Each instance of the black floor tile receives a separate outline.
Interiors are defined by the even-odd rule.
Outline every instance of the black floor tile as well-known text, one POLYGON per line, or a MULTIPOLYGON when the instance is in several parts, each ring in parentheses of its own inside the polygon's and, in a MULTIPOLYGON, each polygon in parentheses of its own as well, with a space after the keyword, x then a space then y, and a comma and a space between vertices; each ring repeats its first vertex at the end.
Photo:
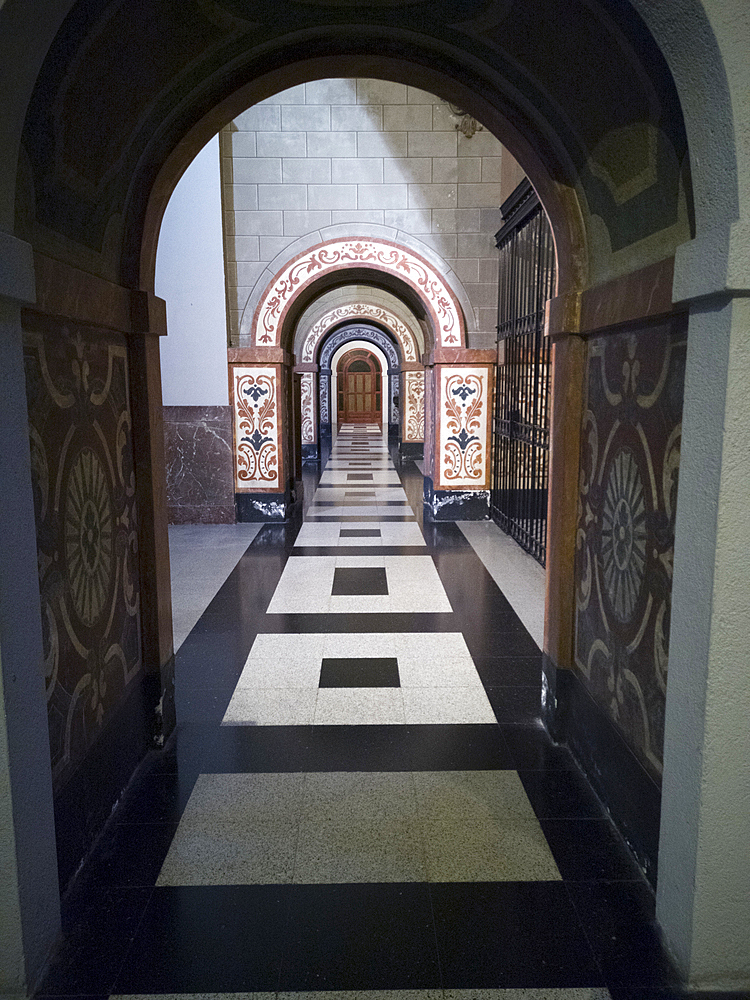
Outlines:
POLYGON ((373 473, 347 473, 347 482, 360 481, 373 481, 373 473))
POLYGON ((74 895, 63 903, 63 938, 52 965, 37 995, 110 994, 118 972, 137 930, 143 913, 153 890, 141 888, 100 888, 88 886, 74 889, 74 895))
POLYGON ((329 633, 334 634, 360 632, 420 632, 461 631, 455 615, 448 613, 381 613, 355 612, 355 613, 319 614, 267 614, 260 623, 258 631, 264 633, 287 634, 310 633, 329 633))
POLYGON ((348 545, 343 547, 338 546, 303 546, 295 547, 290 554, 291 557, 298 556, 324 555, 333 556, 358 556, 387 555, 424 556, 426 552, 425 546, 391 546, 377 545, 366 546, 348 545))
POLYGON ((674 988, 677 984, 674 972, 661 947, 654 917, 654 896, 645 882, 601 882, 566 882, 577 913, 608 985, 625 985, 632 987, 674 988))
POLYGON ((542 819, 540 823, 563 880, 610 880, 641 881, 643 874, 625 845, 608 819, 542 819))
POLYGON ((583 931, 562 882, 507 882, 503 883, 443 883, 430 885, 444 989, 576 987, 601 986, 602 979, 583 931))
POLYGON ((219 725, 225 713, 235 687, 235 681, 230 681, 226 686, 216 689, 189 686, 181 676, 175 692, 176 714, 178 724, 188 721, 214 722, 219 725))
POLYGON ((520 770, 547 770, 572 769, 576 767, 574 759, 566 747, 554 744, 541 724, 529 727, 525 726, 503 725, 501 727, 514 767, 520 770))
POLYGON ((162 773, 150 771, 138 775, 124 794, 118 809, 117 818, 119 823, 172 823, 178 821, 192 791, 194 779, 181 773, 162 773))
POLYGON ((353 688, 374 687, 400 687, 397 658, 322 658, 319 684, 320 688, 337 687, 353 688))
POLYGON ((542 659, 540 655, 535 656, 475 656, 474 661, 477 671, 486 687, 500 687, 512 685, 526 685, 531 686, 540 684, 542 671, 542 659))
POLYGON ((311 885, 293 886, 292 905, 279 989, 293 991, 330 990, 394 990, 440 988, 440 976, 428 886, 420 883, 311 885))
POLYGON ((263 886, 158 887, 154 890, 135 938, 115 983, 114 993, 163 993, 274 992, 278 987, 282 953, 286 937, 289 906, 288 886, 263 886))
POLYGON ((519 770, 519 775, 536 814, 539 819, 554 818, 603 818, 602 806, 586 780, 576 767, 568 770, 524 771, 519 770))
POLYGON ((85 886, 136 887, 154 887, 177 827, 177 822, 159 823, 124 824, 119 822, 106 828, 77 878, 76 889, 85 886))
POLYGON ((381 530, 377 528, 365 529, 350 529, 342 528, 339 532, 339 538, 359 538, 364 537, 381 538, 381 530))
POLYGON ((496 687, 486 686, 487 694, 498 722, 509 724, 523 724, 528 725, 536 723, 540 719, 541 707, 541 684, 539 680, 535 686, 508 686, 496 687))
POLYGON ((336 567, 334 573, 331 595, 342 596, 346 595, 355 596, 388 595, 388 589, 385 567, 336 567))

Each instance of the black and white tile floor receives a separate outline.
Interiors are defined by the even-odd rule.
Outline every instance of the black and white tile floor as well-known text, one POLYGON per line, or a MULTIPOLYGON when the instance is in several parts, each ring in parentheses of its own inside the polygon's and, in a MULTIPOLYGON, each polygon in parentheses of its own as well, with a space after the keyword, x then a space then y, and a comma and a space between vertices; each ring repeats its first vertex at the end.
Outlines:
POLYGON ((538 648, 456 524, 422 525, 407 497, 421 495, 421 477, 411 461, 397 472, 377 427, 348 427, 341 431, 302 524, 266 525, 259 532, 176 654, 178 730, 169 747, 143 767, 64 904, 66 942, 39 995, 78 997, 226 996, 393 1000, 633 1000, 671 997, 671 976, 653 925, 653 896, 566 751, 550 743, 538 721, 540 658, 538 648))

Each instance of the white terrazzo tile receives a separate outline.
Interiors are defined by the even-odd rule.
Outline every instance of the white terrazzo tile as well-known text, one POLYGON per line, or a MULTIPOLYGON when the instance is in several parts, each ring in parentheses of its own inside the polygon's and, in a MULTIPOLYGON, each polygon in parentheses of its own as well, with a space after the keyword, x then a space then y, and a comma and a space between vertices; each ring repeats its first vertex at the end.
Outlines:
POLYGON ((268 613, 324 613, 329 610, 329 606, 335 568, 335 557, 323 556, 296 556, 288 559, 268 607, 268 613))
POLYGON ((402 687, 406 724, 496 724, 497 721, 483 688, 469 687, 422 687, 402 687))
POLYGON ((250 688, 317 688, 322 657, 326 636, 319 634, 259 634, 253 644, 237 684, 237 689, 250 688))
POLYGON ((398 634, 396 638, 396 650, 402 687, 467 687, 485 692, 462 633, 418 633, 414 634, 398 634))
POLYGON ((315 714, 316 688, 298 689, 272 688, 237 688, 233 694, 223 720, 222 725, 311 725, 315 714))
POLYGON ((382 725, 403 724, 405 720, 402 692, 400 688, 320 688, 318 694, 314 719, 314 725, 382 725))
POLYGON ((340 658, 347 657, 397 657, 397 634, 391 633, 330 633, 324 637, 323 656, 340 658))

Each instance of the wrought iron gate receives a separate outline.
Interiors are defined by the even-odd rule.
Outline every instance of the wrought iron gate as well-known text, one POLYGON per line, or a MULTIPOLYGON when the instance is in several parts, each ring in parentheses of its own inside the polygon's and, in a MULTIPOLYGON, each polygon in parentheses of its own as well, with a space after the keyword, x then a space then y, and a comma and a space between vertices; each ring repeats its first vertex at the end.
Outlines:
POLYGON ((549 344, 544 334, 545 303, 554 291, 555 257, 551 231, 541 204, 529 182, 525 180, 502 206, 504 224, 495 238, 500 254, 498 312, 498 358, 491 507, 493 519, 543 566, 546 558, 547 499, 549 439, 549 344))

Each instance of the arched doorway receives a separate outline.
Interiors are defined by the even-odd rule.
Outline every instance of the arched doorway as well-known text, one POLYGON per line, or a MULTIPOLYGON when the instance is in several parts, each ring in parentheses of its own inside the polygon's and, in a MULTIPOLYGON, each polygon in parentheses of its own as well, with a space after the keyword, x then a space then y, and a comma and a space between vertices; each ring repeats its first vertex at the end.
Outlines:
MULTIPOLYGON (((472 93, 487 94, 487 102, 503 103, 492 95, 497 81, 512 79, 508 66, 513 66, 514 87, 521 87, 521 97, 516 101, 506 94, 511 120, 525 123, 536 136, 536 147, 543 147, 544 160, 554 181, 550 180, 549 187, 559 186, 562 201, 570 205, 577 198, 582 202, 587 197, 596 225, 592 225, 596 247, 612 248, 612 261, 609 263, 603 251, 588 279, 578 284, 563 284, 562 291, 575 293, 566 299, 557 302, 552 318, 557 323, 552 327, 561 336, 556 346, 556 375, 565 374, 565 358, 572 360, 571 369, 583 370, 584 352, 573 337, 569 344, 563 340, 568 333, 590 335, 596 332, 598 322, 604 326, 646 317, 648 310, 645 307, 633 307, 637 311, 628 313, 624 306, 617 309, 617 303, 634 302, 633 296, 620 294, 625 288, 621 280, 633 276, 633 287, 645 288, 648 275, 636 270, 650 264, 658 264, 673 252, 675 244, 686 240, 683 223, 676 222, 664 212, 665 199, 641 195, 649 192, 650 177, 664 174, 661 152, 668 147, 662 125, 680 120, 679 108, 672 114, 668 69, 656 60, 642 63, 649 69, 643 73, 643 80, 650 84, 643 111, 636 109, 640 117, 633 119, 634 124, 652 120, 658 123, 647 127, 632 127, 629 120, 622 123, 613 115, 622 102, 613 105, 613 114, 607 113, 608 94, 617 95, 618 102, 623 93, 640 93, 637 86, 615 86, 616 81, 590 86, 579 75, 574 79, 569 74, 552 72, 552 62, 541 60, 542 72, 522 48, 522 43, 517 40, 528 38, 528 32, 523 31, 524 24, 520 19, 501 26, 501 12, 495 24, 489 17, 472 27, 470 36, 446 30, 432 49, 425 46, 421 52, 422 65, 439 65, 446 76, 464 81, 461 84, 461 96, 472 93), (645 155, 642 158, 629 158, 621 154, 631 136, 643 137, 645 155), (570 82, 579 97, 591 95, 591 107, 587 98, 577 103, 566 100, 565 84, 560 81, 570 82), (573 123, 570 126, 558 120, 557 108, 568 107, 573 123), (599 297, 577 298, 580 288, 593 289, 599 297), (638 227, 654 218, 655 224, 647 232, 638 227), (643 241, 653 236, 665 235, 663 239, 655 239, 648 245, 643 241), (470 37, 471 56, 462 54, 469 44, 465 37, 470 37), (546 97, 550 93, 551 80, 554 103, 548 103, 546 97), (449 53, 449 44, 455 46, 457 54, 449 53), (606 288, 605 281, 621 282, 606 288), (674 228, 674 239, 668 228, 671 222, 674 228), (635 248, 629 259, 626 251, 631 247, 635 248), (608 312, 601 304, 610 304, 613 307, 608 312), (658 99, 664 98, 664 106, 658 107, 658 99), (486 35, 487 46, 479 51, 486 35), (469 66, 477 66, 475 77, 469 66), (518 33, 506 29, 518 26, 518 33), (522 66, 522 72, 515 73, 515 67, 522 66), (632 165, 633 177, 626 174, 632 165), (555 143, 555 136, 566 137, 555 143), (510 56, 503 55, 506 48, 510 56), (544 106, 546 118, 541 114, 544 106)), ((50 175, 48 183, 44 183, 44 163, 55 164, 56 171, 61 160, 45 151, 43 143, 29 145, 33 146, 30 169, 40 176, 36 196, 31 181, 20 186, 22 199, 18 218, 31 217, 33 207, 29 203, 38 196, 38 216, 41 225, 36 229, 29 227, 28 233, 22 230, 18 234, 27 238, 41 255, 47 250, 47 264, 43 259, 38 264, 38 286, 45 292, 40 294, 40 302, 51 302, 50 290, 60 292, 63 287, 72 287, 74 278, 83 282, 85 276, 96 276, 90 284, 96 290, 87 295, 75 296, 75 305, 65 306, 70 310, 69 314, 63 308, 54 309, 49 304, 49 315, 79 317, 80 321, 92 323, 96 320, 107 328, 120 330, 126 336, 134 337, 128 349, 132 351, 135 386, 140 381, 142 387, 137 401, 140 411, 140 443, 137 445, 138 461, 142 463, 144 474, 139 476, 139 482, 149 482, 151 464, 158 465, 158 455, 154 456, 144 411, 148 417, 150 407, 156 412, 148 395, 148 373, 155 357, 158 366, 158 348, 142 346, 138 339, 144 331, 155 332, 158 329, 158 321, 152 323, 148 307, 153 304, 138 290, 150 288, 149 279, 138 282, 138 253, 133 248, 139 240, 130 240, 130 250, 123 255, 123 264, 120 267, 115 248, 118 246, 118 218, 126 220, 126 226, 138 234, 144 212, 137 198, 159 186, 153 181, 167 151, 175 147, 189 125, 183 116, 164 114, 164 121, 170 120, 172 131, 167 136, 164 128, 160 134, 158 124, 154 127, 155 117, 144 114, 133 118, 139 128, 149 128, 148 142, 133 141, 127 149, 123 141, 122 156, 117 162, 123 169, 110 172, 114 161, 102 156, 101 163, 91 163, 89 173, 92 179, 84 179, 84 172, 81 173, 80 183, 75 179, 76 191, 66 198, 59 198, 59 207, 54 193, 59 180, 50 175), (96 281, 110 280, 111 302, 124 302, 123 309, 116 315, 114 306, 105 315, 106 310, 99 308, 105 296, 102 285, 96 286, 96 281), (126 201, 117 195, 117 186, 111 181, 116 174, 122 178, 123 187, 137 194, 118 216, 117 211, 126 201), (67 261, 64 265, 79 269, 67 276, 71 280, 66 284, 64 276, 55 273, 54 261, 67 261), (82 204, 86 191, 96 198, 96 210, 90 211, 82 204), (113 191, 112 205, 106 204, 103 192, 113 191), (136 168, 128 165, 136 162, 144 166, 140 175, 136 168), (55 244, 56 234, 62 234, 65 239, 55 244), (91 219, 90 231, 87 230, 89 217, 91 219)), ((704 135, 704 121, 712 118, 712 129, 705 159, 709 166, 701 166, 702 184, 708 185, 708 193, 721 195, 723 200, 717 208, 713 197, 705 197, 698 200, 700 212, 710 212, 711 233, 738 216, 732 199, 738 186, 730 180, 729 184, 710 169, 720 163, 722 154, 714 152, 714 146, 721 151, 731 140, 715 141, 714 135, 732 136, 731 119, 722 133, 714 128, 715 117, 705 111, 706 105, 701 99, 695 104, 700 105, 700 112, 689 103, 693 88, 680 77, 681 97, 688 98, 684 106, 689 109, 693 131, 690 139, 696 163, 701 157, 700 137, 704 135), (715 185, 711 186, 713 178, 717 177, 715 185)), ((589 53, 593 57, 582 62, 588 63, 592 74, 602 73, 601 61, 620 72, 625 64, 620 51, 601 25, 604 21, 611 26, 609 30, 612 37, 621 35, 637 19, 631 14, 631 5, 621 5, 618 18, 621 13, 623 24, 612 24, 612 5, 581 5, 582 13, 576 11, 576 4, 570 7, 571 18, 595 17, 598 6, 604 11, 594 30, 600 32, 602 43, 589 53)), ((704 276, 699 266, 700 254, 710 254, 698 247, 693 256, 683 255, 680 261, 680 281, 676 285, 675 298, 683 303, 700 294, 704 304, 710 295, 732 296, 735 285, 701 283, 704 276)), ((158 565, 158 496, 141 500, 141 551, 158 565)), ((682 643, 672 651, 684 651, 689 670, 698 670, 696 663, 702 656, 703 645, 694 641, 685 610, 673 619, 673 633, 682 643)), ((43 135, 39 123, 52 103, 45 95, 52 94, 58 83, 50 73, 44 77, 35 109, 28 117, 29 136, 43 135)), ((566 49, 567 33, 560 30, 560 19, 550 18, 549 20, 541 19, 534 26, 544 38, 548 31, 559 45, 551 45, 546 52, 556 52, 560 59, 570 62, 576 53, 566 49)), ((712 60, 706 59, 702 46, 713 45, 713 35, 706 19, 692 22, 690 16, 681 20, 685 26, 702 28, 700 31, 692 30, 701 59, 708 67, 722 64, 718 48, 712 60)), ((67 144, 77 160, 82 160, 90 152, 95 157, 104 145, 96 128, 87 133, 89 140, 84 144, 76 141, 76 130, 68 127, 68 136, 73 140, 67 144)), ((194 98, 194 104, 200 111, 186 116, 192 121, 209 106, 220 89, 217 73, 194 98)), ((706 403, 706 413, 701 412, 698 420, 695 402, 686 438, 691 449, 705 426, 711 426, 710 404, 706 403)), ((682 510, 689 510, 691 520, 685 521, 683 514, 682 537, 691 539, 700 533, 689 530, 689 527, 715 522, 715 514, 705 515, 695 504, 682 510)), ((722 360, 725 356, 718 350, 706 357, 701 356, 701 363, 713 372, 712 364, 719 370, 715 378, 724 380, 719 385, 724 386, 727 364, 722 360)), ((148 652, 152 671, 163 661, 154 632, 159 630, 158 616, 150 623, 151 651, 148 652)), ((688 475, 680 482, 685 497, 698 496, 700 491, 695 490, 696 468, 701 467, 699 461, 687 466, 688 475)), ((565 452, 572 460, 568 463, 574 478, 578 454, 575 435, 562 441, 561 455, 565 452)), ((327 33, 317 47, 314 44, 305 49, 323 59, 330 60, 330 52, 333 49, 327 33)), ((61 76, 65 76, 65 87, 68 87, 67 56, 61 51, 62 45, 57 46, 50 63, 60 68, 61 76)), ((213 73, 219 57, 214 54, 225 51, 216 40, 205 61, 205 80, 213 73)), ((643 53, 649 34, 642 25, 634 23, 633 37, 638 42, 631 51, 643 53)), ((562 571, 554 582, 557 591, 572 589, 570 566, 562 566, 562 571)), ((269 57, 269 63, 272 67, 268 74, 276 76, 279 65, 293 62, 294 54, 281 50, 275 62, 269 57)), ((695 320, 698 333, 705 332, 702 342, 716 344, 716 336, 709 336, 708 321, 701 313, 695 320)), ((716 107, 725 118, 731 102, 725 99, 718 83, 711 93, 716 96, 716 107)), ((671 288, 671 274, 653 272, 651 287, 671 288)), ((689 601, 683 593, 681 608, 704 606, 718 608, 715 602, 691 598, 689 601)), ((178 99, 188 109, 190 103, 182 92, 167 95, 165 90, 163 107, 171 101, 177 107, 178 99)), ((386 25, 389 52, 398 50, 398 33, 386 25)), ((83 27, 78 30, 87 38, 100 38, 100 44, 107 45, 106 33, 92 30, 88 35, 83 27)), ((419 61, 413 54, 419 47, 411 36, 403 44, 408 44, 409 57, 404 62, 419 61)), ((210 30, 216 35, 220 29, 229 31, 237 28, 234 22, 212 24, 210 30)), ((724 322, 728 331, 730 310, 716 310, 715 323, 724 322)), ((409 82, 424 83, 426 71, 419 77, 411 65, 408 66, 409 82)), ((63 39, 70 52, 77 43, 72 28, 63 39)), ((156 100, 158 83, 142 89, 149 100, 156 100)), ((18 102, 18 111, 12 112, 22 123, 26 109, 24 100, 18 102)), ((178 71, 163 66, 165 89, 171 72, 176 80, 178 71)), ((76 100, 74 91, 67 108, 85 104, 88 112, 89 102, 76 100)), ((710 583, 699 581, 695 585, 701 595, 710 590, 710 583)), ((665 56, 674 63, 679 62, 667 43, 664 45, 665 56)), ((676 578, 685 572, 684 559, 676 561, 676 578)), ((134 90, 130 74, 121 74, 130 92, 134 90)), ((6 204, 12 206, 14 187, 9 184, 6 204)), ((673 751, 672 772, 679 773, 674 760, 680 756, 679 748, 673 751)), ((559 422, 559 430, 570 429, 576 421, 559 422)), ((631 359, 626 358, 620 368, 632 372, 631 359)), ((101 87, 97 90, 111 98, 114 88, 101 87)), ((99 121, 118 120, 117 114, 102 115, 99 121)), ((28 301, 25 290, 17 296, 18 303, 28 301)), ((164 617, 168 616, 168 597, 163 597, 164 617)), ((144 600, 144 606, 157 607, 156 599, 144 600)), ((70 170, 59 170, 59 177, 71 178, 70 170)), ((678 183, 664 186, 674 192, 680 192, 678 183)), ((93 71, 83 66, 80 79, 86 80, 86 74, 93 71)), ((705 384, 706 379, 694 377, 692 385, 705 384)), ((113 32, 122 33, 119 22, 113 21, 113 32)), ((423 23, 418 26, 424 38, 429 29, 423 23)), ((704 12, 699 4, 695 4, 696 18, 704 12)), ((50 131, 59 126, 50 115, 50 131)), ((691 58, 698 64, 698 55, 690 48, 691 58)), ((42 43, 36 42, 39 58, 43 52, 42 43)), ((306 17, 309 5, 298 5, 306 17)), ((711 260, 723 257, 712 249, 711 260)), ((690 364, 695 367, 697 354, 691 355, 690 364)), ((675 193, 671 203, 678 204, 679 194, 675 193)), ((578 32, 570 31, 570 39, 579 37, 578 32)), ((693 884, 691 879, 682 879, 681 884, 693 884)), ((35 51, 34 45, 18 50, 35 51)), ((645 6, 634 3, 632 6, 636 10, 645 6)), ((25 469, 21 469, 19 479, 26 475, 25 469)), ((474 101, 475 108, 481 106, 478 98, 474 101)), ((190 51, 187 46, 183 47, 187 58, 190 51)), ((575 494, 575 480, 569 494, 575 494)), ((33 652, 26 657, 30 662, 34 658, 33 652)), ((544 48, 540 46, 533 51, 538 54, 544 48)), ((730 153, 725 162, 734 162, 730 153)), ((623 51, 627 46, 627 40, 621 43, 623 51)), ((97 120, 95 115, 88 116, 89 121, 97 120)), ((209 45, 207 29, 202 27, 209 45)), ((366 43, 375 52, 375 44, 366 43)), ((705 229, 705 219, 701 217, 701 225, 705 229)), ((686 580, 693 581, 689 574, 684 575, 686 580)), ((436 23, 439 21, 439 11, 436 11, 436 23)), ((398 27, 406 35, 406 27, 398 27)), ((123 136, 127 133, 124 126, 121 130, 123 136)), ((722 523, 722 530, 730 530, 722 523)), ((679 165, 679 156, 673 160, 679 165)), ((711 547, 712 534, 707 545, 711 547)), ((702 630, 708 634, 708 625, 702 630)), ((737 425, 747 426, 738 420, 737 425)), ((33 560, 28 561, 33 570, 33 560)), ((296 38, 288 44, 296 44, 296 38)), ((510 83, 505 90, 511 91, 510 83)), ((679 675, 675 683, 680 684, 679 675)))
POLYGON ((354 349, 346 353, 340 360, 337 369, 337 424, 339 429, 343 423, 365 424, 375 424, 382 428, 382 373, 379 361, 372 352, 362 349, 354 349))

